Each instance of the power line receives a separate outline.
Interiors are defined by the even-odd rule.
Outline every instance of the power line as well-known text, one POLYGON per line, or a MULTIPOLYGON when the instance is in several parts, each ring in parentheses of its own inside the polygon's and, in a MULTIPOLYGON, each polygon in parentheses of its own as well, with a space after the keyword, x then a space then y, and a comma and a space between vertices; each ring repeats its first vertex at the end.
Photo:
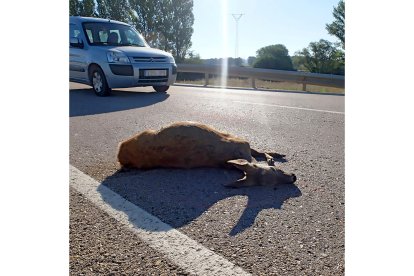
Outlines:
POLYGON ((235 52, 235 57, 237 60, 238 56, 238 23, 240 19, 244 14, 232 14, 233 18, 235 19, 236 25, 236 35, 235 52))

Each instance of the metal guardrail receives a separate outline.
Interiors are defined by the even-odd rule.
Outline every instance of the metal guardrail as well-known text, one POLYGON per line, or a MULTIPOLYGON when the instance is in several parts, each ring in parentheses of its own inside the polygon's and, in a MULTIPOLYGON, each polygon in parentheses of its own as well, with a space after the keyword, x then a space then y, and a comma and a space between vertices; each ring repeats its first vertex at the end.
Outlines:
MULTIPOLYGON (((345 86, 345 80, 344 76, 326 74, 310 73, 306 72, 290 71, 267 69, 240 67, 235 67, 229 66, 227 74, 228 76, 239 77, 246 77, 251 79, 252 87, 256 90, 255 79, 282 81, 302 84, 303 91, 306 91, 306 85, 316 85, 329 87, 344 88, 345 86)), ((205 86, 208 86, 210 75, 221 75, 222 67, 218 65, 183 64, 177 64, 177 72, 201 73, 205 74, 205 86)))

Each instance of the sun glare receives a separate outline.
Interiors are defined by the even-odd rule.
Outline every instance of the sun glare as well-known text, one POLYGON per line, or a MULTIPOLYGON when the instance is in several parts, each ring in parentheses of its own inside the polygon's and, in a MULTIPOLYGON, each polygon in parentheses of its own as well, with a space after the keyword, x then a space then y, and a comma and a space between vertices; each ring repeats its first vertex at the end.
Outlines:
POLYGON ((227 61, 228 47, 228 28, 227 24, 228 20, 228 1, 226 0, 222 0, 221 2, 222 24, 222 54, 221 75, 221 82, 220 84, 221 88, 225 88, 227 85, 228 63, 227 61))

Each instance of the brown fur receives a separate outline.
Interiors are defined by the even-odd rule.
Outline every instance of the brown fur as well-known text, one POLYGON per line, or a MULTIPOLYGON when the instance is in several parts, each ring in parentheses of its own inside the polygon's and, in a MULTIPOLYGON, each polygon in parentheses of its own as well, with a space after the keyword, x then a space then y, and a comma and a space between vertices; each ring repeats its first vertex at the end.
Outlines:
POLYGON ((232 187, 236 188, 240 187, 257 186, 255 185, 264 186, 268 185, 273 186, 277 184, 285 184, 294 183, 296 180, 296 176, 293 174, 286 173, 272 165, 257 164, 248 162, 243 159, 239 159, 235 160, 229 160, 228 163, 233 165, 244 172, 244 178, 240 179, 235 182, 227 184, 226 187, 232 187))
POLYGON ((237 159, 241 158, 250 161, 252 160, 249 143, 244 140, 223 132, 218 131, 208 126, 193 122, 178 122, 163 128, 159 131, 147 130, 140 133, 121 143, 119 147, 118 158, 119 163, 124 167, 133 167, 141 169, 146 169, 158 167, 183 168, 208 167, 220 167, 225 165, 228 160, 237 159))
POLYGON ((272 157, 266 153, 262 153, 252 149, 247 141, 227 133, 216 130, 209 126, 194 122, 177 122, 163 128, 158 131, 148 130, 142 132, 119 144, 118 159, 120 165, 124 168, 130 168, 147 169, 159 167, 170 168, 220 167, 224 167, 235 164, 227 161, 238 159, 244 160, 249 163, 255 162, 254 156, 262 156, 266 158, 269 165, 273 165, 273 161, 272 157))

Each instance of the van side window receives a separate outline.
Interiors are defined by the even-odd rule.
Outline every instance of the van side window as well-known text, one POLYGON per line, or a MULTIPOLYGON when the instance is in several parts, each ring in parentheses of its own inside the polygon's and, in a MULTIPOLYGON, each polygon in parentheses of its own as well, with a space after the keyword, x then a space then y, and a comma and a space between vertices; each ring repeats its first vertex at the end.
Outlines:
POLYGON ((78 37, 81 31, 80 30, 75 24, 70 24, 70 37, 78 37))
POLYGON ((98 32, 99 37, 99 41, 97 41, 95 42, 107 43, 108 41, 109 36, 113 33, 116 33, 118 39, 117 39, 116 43, 119 43, 119 38, 121 37, 119 31, 120 30, 102 30, 98 32))
POLYGON ((87 28, 86 32, 89 40, 92 44, 94 41, 93 36, 91 30, 88 30, 87 28))
POLYGON ((99 31, 99 41, 102 42, 106 42, 108 37, 108 33, 105 29, 105 31, 99 31))
POLYGON ((120 34, 119 30, 110 30, 110 36, 113 32, 114 33, 117 35, 114 37, 118 38, 116 40, 116 43, 119 43, 121 37, 120 34))

